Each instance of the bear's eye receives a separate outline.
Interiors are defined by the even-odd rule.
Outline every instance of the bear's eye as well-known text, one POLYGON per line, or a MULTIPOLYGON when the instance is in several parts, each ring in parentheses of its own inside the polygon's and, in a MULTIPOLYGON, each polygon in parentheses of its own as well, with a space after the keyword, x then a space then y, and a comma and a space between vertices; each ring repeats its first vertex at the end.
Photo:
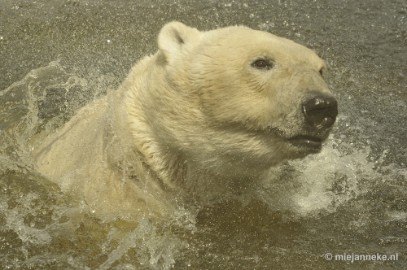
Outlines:
POLYGON ((251 66, 257 69, 264 70, 270 70, 274 65, 272 61, 268 59, 265 59, 262 58, 258 59, 253 62, 252 62, 251 66))

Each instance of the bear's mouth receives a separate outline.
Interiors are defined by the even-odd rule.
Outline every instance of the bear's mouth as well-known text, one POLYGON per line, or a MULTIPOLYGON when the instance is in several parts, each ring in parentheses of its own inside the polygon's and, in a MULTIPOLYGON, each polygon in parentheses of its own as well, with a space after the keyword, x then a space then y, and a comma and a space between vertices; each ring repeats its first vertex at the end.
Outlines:
POLYGON ((303 135, 300 135, 289 138, 288 140, 291 144, 297 147, 306 148, 312 151, 319 152, 321 149, 323 140, 321 138, 313 136, 303 135))
MULTIPOLYGON (((309 152, 317 153, 321 151, 323 142, 326 138, 328 134, 324 134, 320 136, 307 134, 303 134, 297 135, 290 137, 286 135, 283 131, 277 128, 273 127, 268 127, 262 130, 257 129, 256 132, 262 133, 268 137, 272 134, 273 135, 282 139, 286 142, 295 147, 302 152, 302 151, 309 152)), ((241 129, 241 127, 238 128, 241 129)), ((247 128, 244 129, 247 130, 247 128)))
POLYGON ((304 149, 304 150, 312 152, 320 152, 321 148, 322 148, 322 144, 325 139, 325 136, 321 137, 323 138, 313 135, 304 135, 306 134, 296 135, 291 137, 287 137, 280 129, 276 128, 267 128, 267 133, 275 134, 279 137, 284 138, 292 145, 298 148, 304 149))

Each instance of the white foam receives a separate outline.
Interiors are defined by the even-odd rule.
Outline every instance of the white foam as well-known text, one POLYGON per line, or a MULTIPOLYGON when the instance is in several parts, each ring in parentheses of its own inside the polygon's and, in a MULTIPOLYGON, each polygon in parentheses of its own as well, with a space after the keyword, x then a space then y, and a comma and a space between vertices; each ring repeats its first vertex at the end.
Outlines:
POLYGON ((320 211, 327 211, 332 212, 336 210, 338 206, 355 197, 366 190, 358 182, 363 179, 373 179, 382 176, 375 168, 379 161, 373 162, 369 160, 369 155, 371 151, 370 147, 366 147, 357 149, 353 145, 344 143, 339 140, 334 140, 332 136, 319 154, 309 156, 302 160, 291 161, 276 168, 272 168, 269 173, 269 178, 263 182, 263 187, 265 189, 260 191, 261 197, 269 204, 272 209, 292 211, 300 215, 306 215, 320 211), (336 148, 340 144, 342 150, 336 148))

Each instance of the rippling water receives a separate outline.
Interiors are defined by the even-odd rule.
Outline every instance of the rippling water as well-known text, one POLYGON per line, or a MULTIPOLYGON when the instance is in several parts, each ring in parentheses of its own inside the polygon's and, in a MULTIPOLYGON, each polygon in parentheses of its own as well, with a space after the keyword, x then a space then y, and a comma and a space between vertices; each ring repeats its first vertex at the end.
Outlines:
POLYGON ((205 2, 176 0, 163 3, 159 1, 79 1, 6 1, 0 2, 0 90, 0 126, 0 268, 7 269, 401 269, 407 268, 407 145, 406 140, 407 106, 406 78, 407 42, 406 4, 402 1, 309 1, 300 4, 294 1, 209 1, 205 2), (137 222, 123 218, 113 221, 94 216, 83 207, 80 200, 62 193, 58 187, 37 173, 30 154, 30 141, 60 126, 70 118, 76 110, 90 101, 116 88, 134 62, 142 55, 156 51, 155 38, 162 23, 176 18, 201 29, 207 29, 233 24, 244 24, 290 38, 317 50, 331 67, 330 84, 340 103, 340 115, 332 136, 321 153, 299 161, 288 162, 270 170, 269 177, 258 188, 258 200, 240 199, 209 206, 196 213, 190 213, 183 209, 171 220, 159 223, 146 219, 137 222), (330 255, 361 254, 397 255, 397 260, 342 261, 330 255))

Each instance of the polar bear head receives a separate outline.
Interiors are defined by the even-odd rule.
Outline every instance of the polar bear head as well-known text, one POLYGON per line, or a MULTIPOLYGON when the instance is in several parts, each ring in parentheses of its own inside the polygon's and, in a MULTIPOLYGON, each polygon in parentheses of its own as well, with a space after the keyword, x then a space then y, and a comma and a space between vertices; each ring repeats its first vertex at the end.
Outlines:
POLYGON ((320 151, 322 143, 328 136, 337 115, 337 103, 323 78, 327 68, 323 60, 311 50, 290 40, 264 32, 240 26, 235 26, 202 32, 178 22, 173 22, 164 26, 158 37, 159 51, 155 59, 154 74, 146 103, 147 114, 157 140, 168 149, 181 155, 189 162, 201 168, 222 175, 254 175, 258 172, 287 159, 300 158, 320 151))

